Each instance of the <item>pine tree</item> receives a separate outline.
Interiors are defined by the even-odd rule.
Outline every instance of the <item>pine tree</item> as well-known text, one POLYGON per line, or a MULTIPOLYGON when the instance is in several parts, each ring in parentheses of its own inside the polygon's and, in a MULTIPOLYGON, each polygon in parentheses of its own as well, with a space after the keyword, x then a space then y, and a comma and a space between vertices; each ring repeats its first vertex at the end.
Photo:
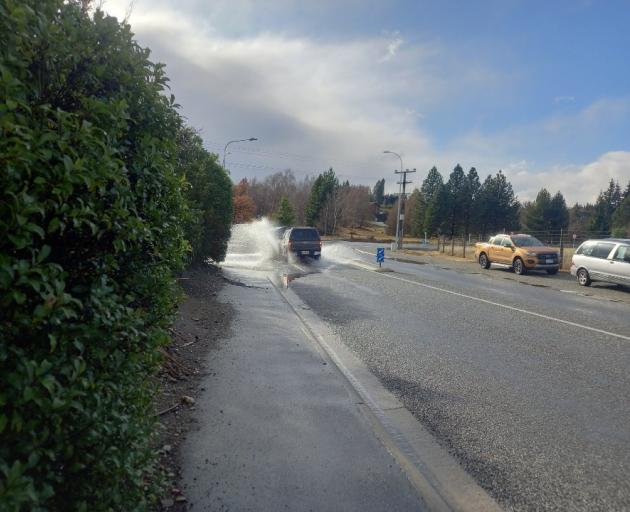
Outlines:
POLYGON ((548 191, 543 187, 538 193, 535 200, 530 204, 528 206, 525 212, 525 225, 529 231, 546 231, 551 229, 549 215, 552 199, 548 191))
POLYGON ((432 199, 428 203, 425 213, 424 220, 424 227, 427 232, 433 234, 443 232, 445 225, 446 210, 448 198, 446 189, 443 184, 436 192, 432 199))
POLYGON ((430 202, 437 194, 443 185, 443 178, 435 166, 431 168, 423 182, 421 187, 421 191, 427 202, 430 202))
POLYGON ((307 225, 313 226, 317 219, 323 203, 321 198, 322 194, 322 185, 323 179, 321 173, 315 180, 311 189, 309 200, 305 210, 305 220, 307 225))
POLYGON ((443 177, 439 172, 436 167, 432 167, 427 176, 423 182, 420 190, 423 196, 426 206, 424 210, 424 216, 422 221, 423 229, 430 234, 435 234, 440 230, 444 217, 444 211, 446 200, 446 195, 444 189, 443 177))
POLYGON ((339 183, 332 168, 329 169, 329 170, 319 175, 313 184, 308 205, 307 205, 305 214, 306 222, 309 226, 313 226, 317 221, 326 202, 339 185, 339 183))
POLYGON ((514 194, 512 186, 500 170, 494 177, 489 175, 484 182, 479 191, 478 211, 480 212, 480 227, 482 234, 506 230, 513 230, 519 228, 519 218, 520 204, 514 194))
POLYGON ((445 203, 444 207, 446 216, 445 221, 445 226, 452 238, 459 230, 462 224, 463 216, 463 209, 468 201, 468 189, 466 181, 466 177, 461 166, 458 164, 451 173, 448 181, 445 186, 445 203))
POLYGON ((293 207, 289 201, 288 197, 285 194, 281 199, 278 209, 274 216, 279 225, 288 227, 293 225, 295 221, 295 212, 293 207))
POLYGON ((478 226, 479 216, 477 211, 479 191, 481 187, 481 185, 478 174, 475 167, 471 167, 466 177, 467 196, 467 202, 462 206, 463 214, 464 236, 466 239, 471 231, 471 227, 475 230, 478 226))
POLYGON ((384 198, 384 194, 385 178, 377 181, 373 189, 373 194, 374 202, 380 206, 383 202, 384 198))
POLYGON ((565 230, 568 228, 569 220, 569 212, 563 195, 558 191, 551 200, 549 211, 550 223, 550 229, 556 231, 561 230, 565 230))
POLYGON ((615 211, 612 218, 612 230, 613 236, 622 237, 630 237, 630 194, 628 194, 615 211))
POLYGON ((606 233, 610 232, 612 225, 612 215, 622 202, 622 195, 620 187, 618 183, 611 179, 608 188, 604 191, 600 192, 595 207, 596 213, 589 223, 588 227, 590 231, 595 231, 601 233, 606 233))
POLYGON ((424 217, 427 205, 426 200, 422 192, 417 189, 415 189, 410 198, 410 203, 411 203, 409 215, 410 219, 410 234, 413 236, 422 237, 424 234, 424 217))
POLYGON ((569 224, 568 231, 575 233, 587 231, 590 223, 595 214, 595 206, 589 203, 582 205, 576 203, 569 211, 569 224))

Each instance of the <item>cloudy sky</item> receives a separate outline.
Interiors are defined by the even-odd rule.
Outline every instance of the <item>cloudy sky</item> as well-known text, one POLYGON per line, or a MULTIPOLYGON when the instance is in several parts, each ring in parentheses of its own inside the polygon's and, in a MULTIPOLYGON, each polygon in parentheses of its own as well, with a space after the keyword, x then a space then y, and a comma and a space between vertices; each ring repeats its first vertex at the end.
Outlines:
POLYGON ((533 199, 540 187, 562 191, 569 203, 592 201, 612 177, 625 186, 630 179, 630 3, 626 0, 519 1, 515 0, 466 1, 326 0, 104 0, 104 10, 120 18, 128 17, 139 43, 152 49, 153 60, 166 63, 173 91, 189 123, 200 129, 208 149, 222 155, 226 141, 256 136, 260 141, 231 145, 225 162, 235 181, 290 168, 300 177, 333 167, 341 178, 370 186, 384 176, 388 191, 396 191, 394 171, 401 164, 396 157, 382 153, 386 149, 401 153, 405 167, 419 170, 412 178, 417 185, 434 164, 446 178, 455 165, 475 166, 482 177, 503 168, 521 200, 533 199))

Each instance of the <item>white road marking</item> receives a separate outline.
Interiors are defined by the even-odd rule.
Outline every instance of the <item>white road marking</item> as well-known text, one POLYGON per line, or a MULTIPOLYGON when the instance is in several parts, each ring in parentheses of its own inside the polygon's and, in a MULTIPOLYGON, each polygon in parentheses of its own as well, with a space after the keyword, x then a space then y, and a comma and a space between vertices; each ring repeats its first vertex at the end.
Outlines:
MULTIPOLYGON (((372 256, 375 258, 376 258, 376 252, 370 252, 363 250, 355 248, 352 249, 356 252, 357 252, 372 256)), ((389 259, 389 257, 386 257, 386 259, 389 259)))
POLYGON ((630 341, 630 336, 623 335, 577 323, 520 308, 499 303, 473 296, 441 288, 388 274, 381 274, 385 277, 421 287, 457 296, 479 302, 518 312, 532 316, 549 320, 594 332, 614 337, 628 341, 630 341))
POLYGON ((295 267, 302 272, 305 273, 307 272, 307 269, 295 263, 291 263, 291 265, 295 267))

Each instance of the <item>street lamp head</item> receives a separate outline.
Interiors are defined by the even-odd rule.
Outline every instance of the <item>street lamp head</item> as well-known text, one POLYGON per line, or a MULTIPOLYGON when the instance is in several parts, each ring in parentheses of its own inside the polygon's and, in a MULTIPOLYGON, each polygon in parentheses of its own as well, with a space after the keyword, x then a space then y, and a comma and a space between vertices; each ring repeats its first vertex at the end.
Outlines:
POLYGON ((231 140, 226 143, 224 147, 222 165, 224 169, 225 167, 225 162, 227 151, 227 149, 230 144, 242 142, 246 142, 257 141, 258 139, 254 137, 250 137, 252 138, 245 139, 231 140))
POLYGON ((391 153, 391 151, 389 150, 384 150, 383 153, 386 154, 391 153))

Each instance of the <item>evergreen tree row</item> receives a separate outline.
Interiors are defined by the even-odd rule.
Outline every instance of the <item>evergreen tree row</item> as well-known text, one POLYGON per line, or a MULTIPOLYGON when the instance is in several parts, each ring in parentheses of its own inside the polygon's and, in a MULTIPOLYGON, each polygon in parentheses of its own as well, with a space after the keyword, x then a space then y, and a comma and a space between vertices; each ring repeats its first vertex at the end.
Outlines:
POLYGON ((484 235, 498 231, 519 229, 520 204, 514 194, 512 186, 500 170, 495 176, 490 175, 481 183, 477 171, 473 166, 466 174, 458 164, 450 174, 446 183, 436 167, 431 168, 420 189, 413 192, 409 201, 409 227, 411 236, 423 236, 425 232, 430 236, 441 234, 449 236, 467 236, 470 232, 484 235))
MULTIPOLYGON (((469 233, 483 237, 499 232, 521 230, 525 232, 539 233, 577 232, 591 236, 630 236, 630 182, 623 191, 617 182, 611 180, 607 189, 600 193, 595 204, 575 205, 568 209, 564 196, 558 191, 552 196, 546 188, 542 188, 534 201, 520 203, 514 193, 512 186, 501 170, 495 175, 488 175, 482 183, 474 166, 467 172, 458 164, 449 175, 446 181, 435 166, 431 169, 419 188, 412 192, 405 205, 405 233, 415 237, 443 235, 468 237, 469 233)), ((390 213, 397 210, 397 194, 384 195, 384 180, 378 180, 373 190, 373 198, 378 205, 391 206, 390 213)))

